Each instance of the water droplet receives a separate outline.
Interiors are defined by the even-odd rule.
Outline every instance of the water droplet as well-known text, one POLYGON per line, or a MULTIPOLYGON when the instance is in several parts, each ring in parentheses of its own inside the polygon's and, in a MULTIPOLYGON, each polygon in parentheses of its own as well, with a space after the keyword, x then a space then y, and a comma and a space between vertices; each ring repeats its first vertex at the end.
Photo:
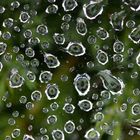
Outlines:
POLYGON ((45 128, 40 128, 40 133, 43 134, 47 133, 47 129, 45 128))
POLYGON ((53 140, 64 140, 65 139, 63 131, 62 131, 58 129, 54 130, 53 129, 52 134, 53 140))
POLYGON ((104 99, 108 99, 108 101, 111 97, 111 95, 109 91, 106 90, 102 90, 104 91, 101 91, 101 97, 104 99))
POLYGON ((48 6, 45 11, 47 14, 56 14, 58 10, 58 6, 56 4, 52 4, 48 6))
POLYGON ((123 0, 123 1, 125 4, 130 6, 130 9, 136 12, 140 10, 140 4, 139 0, 123 0))
POLYGON ((60 93, 60 92, 57 85, 55 84, 48 84, 46 88, 45 93, 48 99, 48 100, 57 99, 60 93))
POLYGON ((63 109, 65 112, 69 114, 73 114, 75 109, 75 106, 74 105, 69 103, 65 103, 63 109))
POLYGON ((42 97, 42 95, 40 91, 36 90, 31 93, 31 97, 32 101, 40 101, 42 97))
POLYGON ((105 39, 109 38, 109 34, 104 28, 100 27, 99 28, 98 30, 97 28, 96 35, 102 40, 107 40, 105 39))
POLYGON ((11 126, 16 124, 16 123, 15 119, 11 118, 8 119, 8 124, 11 125, 11 126))
POLYGON ((88 4, 84 4, 83 7, 83 11, 86 18, 92 20, 97 18, 95 17, 97 17, 102 14, 103 10, 103 5, 99 2, 94 1, 90 1, 88 4))
POLYGON ((113 57, 113 62, 118 63, 119 63, 123 62, 124 58, 122 54, 114 54, 113 57))
POLYGON ((59 105, 55 102, 51 104, 50 107, 52 111, 54 111, 58 109, 59 107, 59 105))
POLYGON ((131 20, 129 20, 126 22, 126 26, 129 28, 134 28, 135 24, 135 21, 131 20))
POLYGON ((70 14, 65 14, 62 18, 62 20, 66 22, 70 22, 72 17, 71 16, 70 14))
POLYGON ((69 134, 73 133, 75 130, 75 125, 73 121, 70 120, 66 122, 64 126, 64 131, 69 134))
POLYGON ((118 12, 116 12, 112 14, 111 13, 110 19, 110 23, 115 31, 122 31, 123 30, 124 20, 126 16, 125 11, 121 11, 117 13, 118 12))
POLYGON ((0 7, 0 14, 3 14, 5 11, 6 10, 5 7, 1 6, 0 7))
POLYGON ((97 40, 95 36, 94 35, 90 35, 87 39, 87 42, 90 44, 95 44, 97 40))
POLYGON ((18 117, 19 116, 19 112, 18 111, 14 111, 12 114, 13 117, 18 117))
POLYGON ((32 31, 29 29, 28 29, 24 31, 23 36, 26 38, 31 38, 32 36, 32 31))
POLYGON ((65 22, 64 21, 61 25, 61 29, 65 32, 68 31, 70 26, 69 23, 65 22))
POLYGON ((36 32, 41 35, 45 35, 48 34, 48 27, 46 25, 42 24, 40 25, 38 25, 36 29, 36 32))
POLYGON ((4 140, 12 140, 11 136, 6 136, 4 140))
POLYGON ((139 26, 135 28, 134 28, 128 36, 128 38, 132 41, 134 41, 132 42, 136 44, 140 43, 140 34, 139 36, 140 32, 140 26, 139 26))
POLYGON ((23 12, 23 10, 20 14, 19 18, 20 22, 25 23, 29 21, 30 17, 28 13, 27 12, 23 12))
POLYGON ((31 102, 27 102, 26 105, 26 109, 30 110, 34 108, 34 104, 31 102))
POLYGON ((36 76, 32 71, 28 71, 27 74, 27 78, 30 82, 34 82, 36 80, 36 76))
POLYGON ((140 115, 140 104, 138 103, 137 103, 133 105, 132 108, 132 114, 135 115, 140 115))
POLYGON ((48 0, 48 2, 53 3, 57 2, 55 1, 57 0, 48 0))
POLYGON ((96 130, 94 128, 90 128, 92 129, 89 129, 86 133, 84 137, 89 140, 99 140, 100 136, 100 133, 96 130))
POLYGON ((14 129, 12 133, 12 138, 16 138, 20 136, 20 129, 14 129))
POLYGON ((124 103, 120 106, 120 111, 123 112, 125 112, 127 109, 127 105, 128 104, 124 103))
POLYGON ((64 10, 64 11, 68 12, 69 11, 73 11, 78 5, 77 1, 75 0, 63 0, 62 6, 64 10))
POLYGON ((33 58, 30 62, 32 67, 35 68, 33 67, 38 67, 39 65, 39 60, 35 58, 33 58))
POLYGON ((57 121, 57 116, 55 115, 50 115, 47 119, 47 123, 52 125, 56 123, 57 121))
POLYGON ((3 42, 0 42, 0 55, 4 54, 6 50, 7 46, 7 44, 3 42))
POLYGON ((79 42, 69 42, 69 43, 66 48, 66 52, 73 56, 81 56, 85 54, 86 49, 82 44, 81 42, 77 43, 79 42))
POLYGON ((25 52, 26 56, 30 57, 31 58, 35 56, 35 52, 31 47, 27 47, 29 48, 26 48, 25 52))
POLYGON ((36 140, 30 135, 26 134, 23 136, 23 140, 36 140))
POLYGON ((2 71, 3 67, 3 65, 1 61, 0 63, 0 73, 2 71))
POLYGON ((87 31, 87 27, 85 22, 84 19, 80 18, 77 18, 76 29, 76 30, 78 34, 83 36, 86 35, 87 31))
POLYGON ((89 92, 90 88, 90 76, 88 74, 84 73, 85 74, 77 74, 77 75, 74 79, 74 83, 73 83, 75 87, 76 90, 80 96, 84 96, 89 92))
POLYGON ((122 94, 122 91, 124 87, 123 81, 121 79, 117 78, 111 74, 112 73, 108 70, 102 70, 104 71, 100 71, 98 74, 100 77, 103 83, 104 88, 110 91, 113 95, 118 94, 122 94))
POLYGON ((102 121, 104 118, 104 114, 101 112, 99 112, 95 114, 94 117, 95 121, 102 121))
POLYGON ((52 81, 52 78, 53 74, 49 71, 44 71, 40 73, 39 78, 40 82, 43 83, 48 83, 51 79, 52 81))
POLYGON ((140 53, 139 53, 136 58, 136 63, 139 67, 140 65, 140 53))
POLYGON ((88 112, 88 111, 92 110, 93 106, 92 102, 88 100, 84 99, 78 102, 78 106, 79 106, 81 110, 88 112))
POLYGON ((116 40, 113 45, 113 49, 115 53, 120 53, 124 52, 124 46, 123 42, 122 42, 118 40, 116 40))
POLYGON ((19 101, 21 104, 25 104, 27 101, 27 97, 25 96, 21 96, 19 100, 19 101))
POLYGON ((3 23, 3 27, 10 28, 14 25, 13 24, 14 20, 12 18, 8 18, 4 20, 3 23))
POLYGON ((65 39, 64 34, 55 33, 53 36, 53 38, 56 44, 63 45, 65 43, 65 39))
POLYGON ((9 81, 9 86, 12 88, 18 88, 22 86, 24 82, 24 78, 17 73, 19 72, 15 72, 11 74, 9 81))
POLYGON ((57 57, 51 54, 47 53, 45 53, 44 56, 44 62, 47 64, 48 68, 56 68, 61 65, 60 64, 60 63, 57 57))
POLYGON ((108 63, 108 57, 107 53, 101 50, 100 49, 97 53, 97 56, 96 57, 98 62, 102 65, 104 65, 108 63))

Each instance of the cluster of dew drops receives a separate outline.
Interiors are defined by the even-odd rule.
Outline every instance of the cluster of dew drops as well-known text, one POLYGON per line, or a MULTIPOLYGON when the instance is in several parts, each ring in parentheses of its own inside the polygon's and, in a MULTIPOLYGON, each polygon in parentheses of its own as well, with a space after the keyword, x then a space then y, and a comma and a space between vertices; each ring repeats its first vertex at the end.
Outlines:
MULTIPOLYGON (((1 26, 0 37, 0 55, 3 61, 0 62, 0 70, 2 75, 5 63, 12 65, 13 60, 22 65, 23 70, 26 72, 26 76, 22 75, 19 71, 18 67, 15 66, 11 68, 8 77, 8 83, 10 88, 14 90, 17 89, 21 89, 27 81, 33 83, 37 81, 41 84, 46 84, 44 93, 37 89, 32 92, 30 97, 32 102, 28 102, 27 96, 22 95, 19 100, 19 104, 25 104, 26 110, 33 110, 35 102, 41 102, 41 101, 45 92, 46 101, 49 100, 55 101, 49 105, 54 112, 59 106, 56 100, 62 93, 57 83, 52 83, 54 69, 61 67, 61 62, 59 59, 59 53, 57 55, 48 51, 50 46, 49 40, 47 40, 49 32, 53 27, 50 27, 46 24, 42 23, 34 26, 34 31, 29 28, 23 31, 22 31, 26 26, 34 23, 33 18, 40 16, 37 10, 31 10, 29 4, 21 5, 19 1, 14 1, 9 4, 9 9, 1 4, 0 7, 0 14, 2 15, 9 11, 13 12, 13 17, 4 18, 1 26), (15 37, 12 34, 13 30, 23 39, 27 40, 27 42, 20 42, 20 46, 12 46, 7 43, 11 40, 17 41, 15 37), (35 68, 39 69, 42 63, 43 67, 47 67, 50 70, 41 70, 38 77, 34 70, 35 68), (22 7, 18 17, 14 18, 14 11, 20 8, 22 7), (36 57, 36 54, 42 55, 43 59, 41 63, 36 57), (41 51, 34 49, 36 45, 41 45, 41 51), (42 42, 41 39, 44 35, 47 41, 42 42), (38 37, 34 36, 34 32, 39 35, 38 37), (15 24, 20 21, 20 26, 15 24), (12 48, 12 53, 7 51, 12 48), (19 52, 24 49, 24 54, 19 52)), ((79 6, 79 2, 76 0, 63 0, 58 3, 61 3, 61 7, 65 13, 60 20, 62 21, 61 27, 61 32, 54 32, 52 38, 51 38, 58 47, 53 49, 59 49, 59 52, 66 53, 69 56, 73 58, 82 58, 88 52, 87 48, 97 46, 97 52, 93 54, 96 58, 97 63, 94 63, 92 60, 87 62, 87 67, 93 69, 97 66, 107 66, 111 58, 115 64, 121 64, 124 62, 125 44, 122 40, 115 38, 113 45, 105 46, 101 50, 96 43, 99 40, 104 42, 112 36, 109 30, 105 29, 102 25, 104 21, 96 28, 95 34, 87 35, 89 31, 88 26, 90 23, 94 27, 94 21, 104 13, 104 5, 102 0, 90 0, 83 4, 81 9, 83 16, 73 19, 72 14, 79 6), (75 35, 87 40, 86 41, 88 45, 84 45, 84 42, 77 40, 70 40, 67 33, 71 28, 75 30, 75 35), (113 55, 112 56, 106 51, 111 47, 113 51, 113 55), (69 23, 74 19, 75 27, 71 27, 69 23)), ((111 70, 106 69, 98 70, 98 71, 96 76, 102 81, 103 89, 100 94, 102 100, 99 101, 99 94, 92 94, 92 100, 87 97, 92 87, 98 88, 98 84, 96 83, 91 84, 92 77, 87 72, 81 73, 77 73, 72 84, 77 94, 81 97, 76 106, 71 103, 71 101, 64 103, 62 110, 68 115, 75 113, 75 108, 79 108, 83 112, 87 113, 92 111, 94 107, 93 100, 97 100, 96 105, 98 108, 93 119, 95 122, 104 120, 104 116, 102 109, 105 103, 110 100, 112 96, 123 96, 123 93, 125 86, 123 79, 112 74, 111 70)), ((111 13, 109 16, 109 23, 112 29, 116 32, 120 32, 125 28, 131 29, 127 37, 132 44, 139 45, 140 43, 140 25, 136 25, 135 21, 133 20, 124 21, 127 16, 126 12, 122 7, 119 11, 111 13)), ((55 140, 62 140, 66 139, 65 136, 74 133, 76 129, 79 131, 83 128, 76 126, 74 121, 72 119, 65 122, 63 129, 55 128, 52 130, 50 138, 47 133, 47 129, 42 127, 40 130, 41 135, 40 140, 46 140, 52 139, 55 140)), ((43 12, 46 14, 53 16, 59 14, 59 5, 55 3, 58 0, 48 0, 49 4, 43 12)), ((128 7, 132 12, 136 13, 140 12, 140 0, 122 0, 122 4, 128 7)), ((85 139, 94 140, 100 139, 100 132, 93 127, 85 131, 84 137, 85 139)), ((131 113, 134 115, 140 115, 140 103, 132 100, 128 98, 127 102, 131 102, 131 113)), ((11 134, 6 136, 4 140, 11 140, 20 136, 22 130, 19 128, 15 128, 11 134)), ((16 118, 20 116, 20 112, 16 110, 12 112, 12 116, 8 120, 8 124, 11 126, 16 125, 15 117, 16 118)), ((47 118, 47 125, 53 125, 63 118, 59 118, 55 115, 50 115, 47 118)), ((24 134, 23 140, 36 140, 30 133, 34 127, 29 124, 28 129, 29 133, 24 134)), ((140 54, 139 52, 135 58, 135 63, 129 63, 128 68, 133 68, 136 64, 139 68, 140 64, 140 54)), ((100 128, 113 136, 113 132, 107 123, 106 123, 100 128)), ((120 112, 125 112, 128 104, 124 102, 120 107, 120 112)), ((139 96, 140 92, 139 88, 136 88, 132 91, 134 96, 139 96)), ((65 82, 69 80, 68 75, 62 75, 61 80, 65 82)), ((136 79, 139 73, 135 71, 131 74, 131 78, 136 79)), ((127 51, 128 55, 133 55, 133 49, 131 46, 127 51)), ((12 107, 12 103, 10 102, 6 104, 7 108, 12 107)), ((43 108, 43 112, 47 113, 49 111, 47 108, 43 108)), ((135 127, 135 128, 140 136, 140 128, 135 127)), ((34 116, 30 114, 30 120, 34 120, 34 116)), ((3 96, 2 100, 6 101, 7 96, 3 96)), ((133 135, 134 132, 131 130, 129 135, 133 135)), ((86 122, 87 121, 81 119, 81 123, 86 122)), ((35 4, 39 6, 39 1, 35 4)), ((24 114, 20 117, 25 118, 24 114)), ((139 122, 139 119, 134 122, 139 122)), ((73 71, 74 67, 70 70, 73 71)))

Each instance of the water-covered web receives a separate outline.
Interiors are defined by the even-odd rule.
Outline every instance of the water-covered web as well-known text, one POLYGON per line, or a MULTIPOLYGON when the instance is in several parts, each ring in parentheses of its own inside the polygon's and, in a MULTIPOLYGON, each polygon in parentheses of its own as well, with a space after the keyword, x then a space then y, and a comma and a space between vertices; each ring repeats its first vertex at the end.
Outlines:
POLYGON ((122 0, 118 1, 100 0, 61 0, 34 0, 17 1, 8 0, 8 2, 1 0, 0 3, 0 90, 0 118, 1 122, 0 127, 0 140, 10 140, 14 139, 21 140, 102 140, 125 140, 140 139, 140 92, 139 81, 140 53, 139 49, 140 41, 140 26, 139 22, 140 10, 140 0, 122 0))

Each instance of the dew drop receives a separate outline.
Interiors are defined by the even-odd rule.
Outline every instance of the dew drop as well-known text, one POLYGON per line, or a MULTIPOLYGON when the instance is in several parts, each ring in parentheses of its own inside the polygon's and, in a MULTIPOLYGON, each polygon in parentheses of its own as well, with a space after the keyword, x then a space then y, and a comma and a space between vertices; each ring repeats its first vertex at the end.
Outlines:
POLYGON ((75 106, 74 105, 69 103, 65 103, 63 109, 65 112, 69 114, 73 114, 75 109, 75 106))
POLYGON ((23 140, 36 140, 30 135, 26 134, 23 136, 23 140))
POLYGON ((39 77, 40 83, 48 83, 51 79, 52 81, 52 78, 53 74, 49 71, 44 71, 40 73, 39 77))
POLYGON ((84 73, 85 74, 77 74, 77 75, 74 79, 74 83, 73 83, 75 87, 76 90, 80 96, 84 96, 87 95, 88 91, 89 93, 90 87, 90 76, 88 74, 84 73))
POLYGON ((140 53, 139 53, 136 58, 136 63, 139 67, 140 65, 140 53))
POLYGON ((45 53, 44 56, 44 62, 47 64, 48 68, 56 68, 60 66, 60 63, 57 57, 51 54, 47 53, 45 53))
POLYGON ((24 82, 24 78, 17 73, 19 72, 15 72, 11 74, 9 81, 9 86, 12 88, 18 88, 22 86, 24 82))
POLYGON ((68 12, 69 11, 73 11, 78 5, 77 1, 75 0, 63 0, 62 6, 64 10, 64 11, 68 12))
POLYGON ((66 48, 66 52, 73 56, 81 56, 85 54, 86 49, 82 44, 81 42, 77 43, 79 42, 69 42, 69 43, 66 48))
POLYGON ((66 122, 64 126, 64 131, 68 134, 70 134, 74 132, 75 130, 75 125, 73 121, 70 120, 66 122))
POLYGON ((20 14, 19 18, 20 22, 25 23, 29 21, 30 17, 28 13, 27 12, 23 12, 23 10, 20 14))
POLYGON ((107 40, 105 39, 109 38, 109 34, 104 28, 100 27, 99 28, 98 30, 97 28, 96 35, 102 40, 107 40))
POLYGON ((123 29, 124 24, 124 20, 126 16, 125 11, 121 11, 117 13, 118 12, 116 12, 112 14, 111 13, 110 19, 110 23, 115 31, 122 31, 123 29))
POLYGON ((78 107, 79 105, 80 109, 86 112, 90 112, 88 111, 92 110, 93 106, 92 102, 88 100, 84 99, 82 101, 81 99, 78 103, 78 107))
POLYGON ((41 35, 45 35, 48 34, 48 27, 46 25, 42 24, 40 25, 38 25, 36 29, 36 32, 41 35))
POLYGON ((83 7, 83 11, 86 18, 92 20, 97 18, 95 17, 97 17, 103 13, 103 5, 99 2, 91 1, 87 4, 84 4, 83 7))
POLYGON ((55 33, 53 36, 53 38, 56 44, 63 45, 65 43, 65 39, 64 34, 55 33))
POLYGON ((47 14, 56 14, 58 10, 58 6, 56 4, 52 4, 48 6, 45 11, 47 14))
POLYGON ((137 103, 133 105, 132 108, 132 114, 135 115, 140 115, 140 104, 138 103, 137 103))
POLYGON ((112 73, 108 70, 102 70, 104 71, 100 71, 98 74, 100 77, 102 81, 104 88, 110 91, 113 95, 118 94, 122 94, 122 91, 125 85, 124 85, 122 80, 118 78, 117 78, 111 74, 112 73))
POLYGON ((94 128, 90 128, 92 129, 89 129, 86 133, 84 137, 88 140, 99 140, 100 136, 100 133, 96 130, 94 128))
POLYGON ((77 18, 76 29, 76 30, 78 34, 83 36, 86 35, 87 31, 87 27, 85 22, 84 19, 80 18, 77 18))
POLYGON ((55 84, 48 84, 46 88, 45 93, 49 101, 50 100, 57 99, 60 93, 58 86, 55 84))
POLYGON ((40 101, 42 97, 42 95, 40 91, 36 90, 31 93, 31 97, 32 101, 40 101))
POLYGON ((140 24, 138 27, 134 28, 128 36, 128 38, 132 41, 134 41, 132 42, 136 44, 140 43, 140 24))
POLYGON ((104 65, 108 63, 108 57, 107 53, 101 50, 100 49, 97 53, 97 56, 96 57, 98 62, 102 65, 104 65))
POLYGON ((0 55, 4 54, 6 50, 7 46, 7 44, 3 42, 0 42, 0 55))

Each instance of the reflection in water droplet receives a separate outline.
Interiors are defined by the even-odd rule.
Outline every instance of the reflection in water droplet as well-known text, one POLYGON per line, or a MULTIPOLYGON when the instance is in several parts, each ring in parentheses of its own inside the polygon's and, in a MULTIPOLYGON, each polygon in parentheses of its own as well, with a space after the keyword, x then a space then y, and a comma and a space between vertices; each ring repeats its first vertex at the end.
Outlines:
POLYGON ((124 85, 122 80, 118 78, 117 78, 111 74, 112 73, 108 70, 102 70, 104 71, 100 71, 98 74, 100 77, 103 83, 104 88, 110 91, 113 95, 118 94, 122 94, 123 89, 125 85, 124 85))
POLYGON ((88 74, 84 73, 85 74, 77 74, 77 75, 74 79, 74 83, 73 83, 75 87, 76 90, 80 96, 84 96, 89 92, 90 88, 90 76, 88 74))
POLYGON ((97 18, 95 17, 97 17, 102 14, 103 10, 103 6, 100 2, 90 1, 88 4, 84 4, 83 7, 83 11, 86 18, 92 20, 97 18))

